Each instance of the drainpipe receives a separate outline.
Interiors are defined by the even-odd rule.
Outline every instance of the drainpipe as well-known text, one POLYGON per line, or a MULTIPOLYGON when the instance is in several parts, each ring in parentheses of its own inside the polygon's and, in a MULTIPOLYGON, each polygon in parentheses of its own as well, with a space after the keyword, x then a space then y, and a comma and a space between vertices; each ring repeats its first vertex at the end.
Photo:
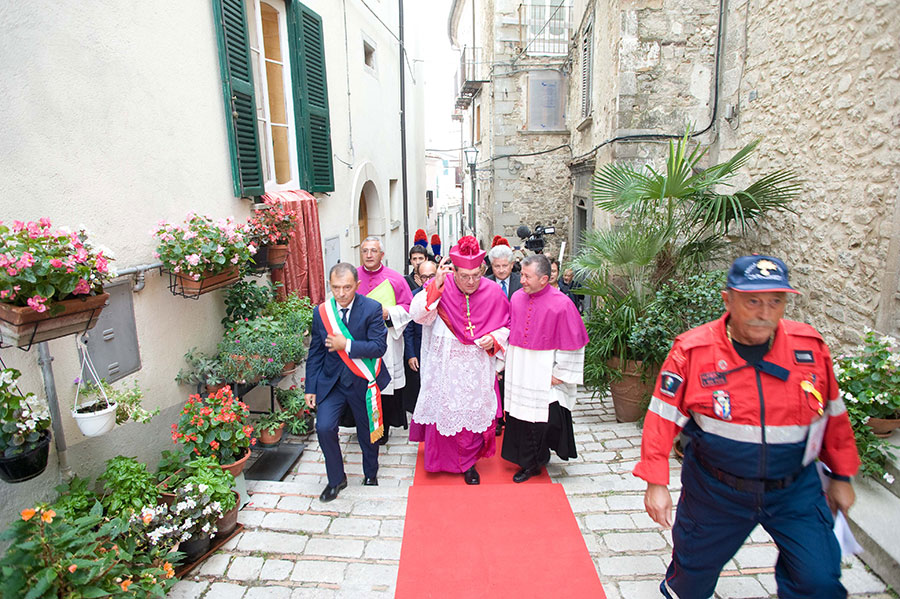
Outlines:
POLYGON ((405 79, 404 56, 405 51, 404 40, 404 15, 403 0, 399 0, 399 40, 400 50, 399 54, 400 94, 400 119, 401 153, 402 196, 403 216, 403 255, 405 256, 409 249, 409 226, 407 180, 407 159, 405 105, 405 79))
POLYGON ((61 416, 51 363, 53 359, 49 352, 48 342, 44 341, 38 344, 39 357, 38 362, 41 368, 44 386, 50 411, 54 440, 57 452, 60 472, 65 483, 73 479, 74 473, 68 464, 67 455, 67 446, 61 416))

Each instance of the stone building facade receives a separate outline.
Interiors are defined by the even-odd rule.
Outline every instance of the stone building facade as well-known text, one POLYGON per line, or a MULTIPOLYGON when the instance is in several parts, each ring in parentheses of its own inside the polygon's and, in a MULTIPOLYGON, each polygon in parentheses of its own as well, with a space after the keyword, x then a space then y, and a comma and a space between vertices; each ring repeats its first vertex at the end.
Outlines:
POLYGON ((479 185, 484 225, 507 235, 519 224, 555 224, 564 238, 577 248, 579 235, 586 228, 611 226, 611 216, 591 206, 591 175, 610 160, 661 166, 667 147, 666 135, 681 135, 689 125, 709 151, 706 159, 711 164, 727 158, 752 140, 762 140, 735 185, 778 169, 794 169, 805 183, 790 211, 773 213, 755 229, 735 241, 732 254, 755 252, 782 256, 793 269, 793 280, 804 293, 793 301, 789 316, 812 323, 839 349, 856 345, 865 326, 900 335, 900 39, 900 3, 888 0, 855 0, 838 4, 798 0, 729 0, 694 2, 675 0, 572 0, 562 4, 571 10, 568 55, 537 58, 521 52, 518 3, 499 0, 458 2, 479 15, 469 19, 474 41, 489 49, 490 78, 475 100, 481 102, 482 151, 479 155, 479 185), (540 67, 562 73, 566 88, 565 131, 532 135, 527 132, 528 76, 540 67), (546 150, 568 143, 568 147, 533 156, 503 157, 546 150))

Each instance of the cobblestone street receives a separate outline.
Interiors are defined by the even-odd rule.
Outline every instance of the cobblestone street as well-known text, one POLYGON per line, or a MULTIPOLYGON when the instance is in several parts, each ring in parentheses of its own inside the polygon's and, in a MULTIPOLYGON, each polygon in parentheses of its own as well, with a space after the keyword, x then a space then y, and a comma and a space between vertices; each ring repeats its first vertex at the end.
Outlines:
MULTIPOLYGON (((313 436, 293 472, 282 482, 247 482, 252 501, 239 514, 246 529, 178 585, 168 597, 175 599, 279 599, 393 597, 398 571, 408 487, 412 484, 417 450, 400 430, 380 452, 379 487, 363 487, 360 453, 353 434, 341 433, 349 485, 332 503, 322 504, 317 498, 325 484, 325 464, 313 436)), ((609 599, 658 599, 658 585, 671 554, 671 536, 650 520, 643 510, 643 482, 630 474, 639 456, 640 430, 636 425, 615 423, 610 403, 583 393, 573 416, 580 456, 567 464, 555 458, 548 467, 552 479, 563 485, 609 599)), ((773 572, 776 550, 767 534, 759 528, 726 567, 716 590, 716 597, 740 599, 776 597, 773 572)), ((844 562, 843 582, 854 599, 889 599, 885 585, 855 557, 844 562)), ((677 501, 679 463, 673 459, 672 489, 677 501)), ((490 542, 489 531, 477 531, 484 542, 490 542)))

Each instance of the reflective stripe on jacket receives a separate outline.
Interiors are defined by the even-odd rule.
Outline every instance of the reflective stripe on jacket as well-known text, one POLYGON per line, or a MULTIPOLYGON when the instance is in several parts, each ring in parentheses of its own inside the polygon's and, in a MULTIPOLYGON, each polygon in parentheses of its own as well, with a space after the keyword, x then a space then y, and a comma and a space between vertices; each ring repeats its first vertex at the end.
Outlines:
POLYGON ((800 471, 811 423, 826 417, 824 438, 819 457, 834 473, 851 477, 857 472, 859 460, 851 427, 834 375, 830 352, 818 332, 807 324, 781 319, 772 346, 758 366, 750 365, 740 357, 726 336, 727 315, 678 336, 658 376, 644 426, 640 461, 633 474, 651 483, 668 484, 669 474, 668 458, 674 438, 682 427, 698 454, 711 466, 740 477, 759 479, 781 479, 800 471))

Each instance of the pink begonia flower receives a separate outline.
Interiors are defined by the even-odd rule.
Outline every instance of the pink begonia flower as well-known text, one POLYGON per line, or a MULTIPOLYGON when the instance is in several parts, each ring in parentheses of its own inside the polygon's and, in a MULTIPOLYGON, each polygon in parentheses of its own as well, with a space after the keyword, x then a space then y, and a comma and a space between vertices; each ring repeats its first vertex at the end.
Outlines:
POLYGON ((221 253, 225 251, 225 249, 222 245, 218 245, 216 251, 219 253, 221 253))
POLYGON ((48 308, 42 303, 46 301, 46 299, 38 295, 35 295, 27 300, 27 305, 35 311, 39 313, 45 312, 48 308))
POLYGON ((32 254, 28 252, 24 252, 17 263, 17 267, 20 269, 24 269, 29 267, 34 264, 34 259, 32 254))
POLYGON ((4 254, 0 254, 0 268, 4 268, 13 262, 12 261, 8 255, 4 254))
POLYGON ((50 227, 53 225, 52 224, 49 218, 45 217, 41 217, 39 220, 40 225, 44 227, 50 227))
POLYGON ((95 263, 95 267, 99 272, 104 273, 108 272, 108 262, 104 256, 102 250, 97 256, 95 263))
POLYGON ((12 291, 8 289, 3 289, 5 290, 0 290, 0 299, 11 299, 10 296, 12 293, 12 291))
POLYGON ((18 270, 16 268, 12 267, 8 267, 7 269, 7 273, 11 276, 15 276, 18 274, 18 270))
POLYGON ((179 266, 175 266, 173 269, 173 272, 177 273, 181 272, 181 268, 179 266))
POLYGON ((160 227, 164 227, 168 226, 166 219, 160 219, 158 222, 158 226, 160 227))
POLYGON ((15 220, 17 221, 13 221, 13 231, 18 233, 18 232, 22 231, 25 227, 25 223, 24 222, 15 220))
POLYGON ((195 231, 189 230, 187 231, 186 231, 183 237, 185 240, 189 240, 194 238, 197 237, 197 233, 195 231))
POLYGON ((70 273, 74 272, 74 268, 70 267, 67 267, 66 270, 67 274, 72 274, 70 273))
POLYGON ((76 295, 83 294, 89 294, 91 289, 89 283, 85 279, 81 278, 72 293, 76 295))
POLYGON ((239 262, 239 257, 236 255, 232 257, 230 261, 233 264, 237 264, 238 260, 239 262))
POLYGON ((156 251, 152 252, 152 254, 155 259, 159 259, 160 258, 160 254, 157 252, 156 251))
POLYGON ((185 258, 188 263, 193 266, 197 266, 199 263, 201 258, 200 255, 195 253, 196 254, 191 254, 187 256, 185 258))
POLYGON ((75 261, 80 264, 84 263, 88 257, 88 252, 83 246, 78 248, 75 257, 75 261))
POLYGON ((255 245, 251 243, 251 244, 248 245, 248 250, 250 251, 251 255, 256 253, 257 251, 257 249, 255 245))
POLYGON ((199 274, 194 274, 190 276, 195 281, 199 281, 201 277, 200 276, 199 274))

